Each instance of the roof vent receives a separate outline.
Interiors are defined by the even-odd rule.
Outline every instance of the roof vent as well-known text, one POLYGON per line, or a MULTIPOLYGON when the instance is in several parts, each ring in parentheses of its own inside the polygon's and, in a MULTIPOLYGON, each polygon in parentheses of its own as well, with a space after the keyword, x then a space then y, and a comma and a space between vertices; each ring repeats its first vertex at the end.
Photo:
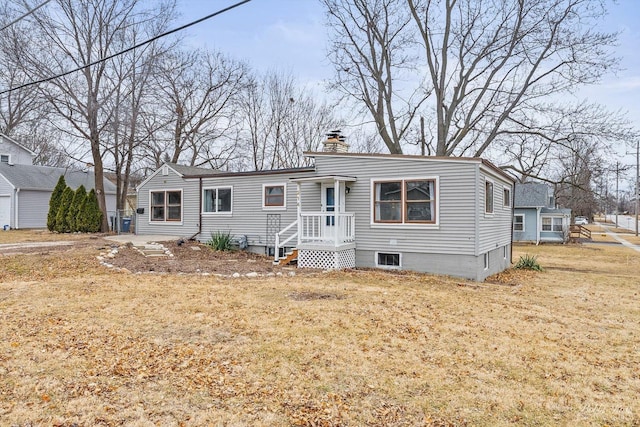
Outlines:
POLYGON ((322 151, 327 152, 343 153, 348 152, 349 145, 345 141, 345 137, 342 135, 340 130, 333 130, 326 134, 327 138, 323 143, 324 147, 322 151))

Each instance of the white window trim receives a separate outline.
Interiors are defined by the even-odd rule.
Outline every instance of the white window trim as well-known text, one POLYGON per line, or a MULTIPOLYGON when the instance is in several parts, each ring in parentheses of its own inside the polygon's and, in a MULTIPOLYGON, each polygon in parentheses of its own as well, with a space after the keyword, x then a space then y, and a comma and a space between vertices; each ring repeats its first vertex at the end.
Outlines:
MULTIPOLYGON (((148 220, 148 224, 151 225, 169 226, 174 225, 182 225, 184 220, 184 192, 183 188, 173 188, 169 189, 150 189, 149 192, 148 207, 149 213, 148 220), (176 192, 180 190, 181 198, 181 210, 180 221, 166 221, 166 211, 165 214, 165 220, 162 221, 158 220, 152 220, 152 198, 151 193, 156 192, 165 192, 165 196, 167 192, 176 192)), ((165 209, 166 207, 166 199, 165 201, 165 209)))
POLYGON ((233 186, 229 185, 224 185, 220 186, 211 186, 203 187, 201 197, 202 202, 201 207, 201 214, 208 217, 211 216, 222 216, 231 217, 233 213, 233 203, 234 195, 233 186), (204 209, 205 198, 204 195, 206 190, 214 190, 223 189, 231 189, 231 210, 227 212, 228 211, 218 212, 205 212, 204 209))
MULTIPOLYGON (((376 177, 370 179, 370 227, 384 229, 439 229, 440 207, 439 176, 420 176, 416 177, 408 176, 402 177, 376 177), (375 182, 402 181, 404 193, 404 181, 418 181, 420 180, 431 180, 435 181, 435 195, 436 199, 435 206, 435 223, 407 223, 403 222, 397 223, 385 223, 375 222, 375 182)), ((402 199, 401 210, 401 216, 404 222, 405 214, 405 206, 404 199, 402 199)))
POLYGON ((514 226, 513 224, 514 230, 512 231, 517 232, 525 232, 526 228, 525 223, 525 218, 526 218, 524 214, 514 214, 514 226), (522 230, 516 230, 515 227, 516 223, 515 221, 515 217, 522 217, 522 230))
POLYGON ((551 215, 543 215, 542 217, 541 215, 540 226, 540 231, 543 232, 548 232, 559 233, 564 231, 564 222, 562 217, 555 216, 551 215), (543 223, 546 218, 552 219, 551 220, 551 229, 549 230, 544 230, 543 227, 543 223), (561 230, 555 230, 553 229, 554 225, 554 220, 557 220, 555 219, 560 220, 560 222, 561 230))
POLYGON ((261 194, 262 202, 262 210, 267 211, 283 211, 287 209, 287 186, 286 182, 280 182, 276 183, 266 183, 262 184, 262 196, 261 194), (284 205, 282 206, 265 206, 265 191, 266 187, 274 187, 276 186, 282 186, 284 189, 284 201, 283 199, 284 205))
POLYGON ((402 253, 400 252, 388 251, 375 251, 374 255, 374 259, 375 267, 381 269, 395 270, 399 270, 402 269, 402 253), (391 254, 396 255, 396 253, 399 257, 399 264, 398 266, 394 266, 382 265, 378 264, 378 258, 379 254, 391 254))
MULTIPOLYGON (((506 208, 511 208, 512 200, 512 192, 511 187, 503 186, 503 207, 506 208), (506 190, 509 193, 507 198, 504 197, 505 193, 506 190)), ((495 211, 495 207, 494 205, 494 209, 495 211)))
POLYGON ((7 158, 7 162, 5 163, 10 164, 12 163, 11 158, 11 154, 8 154, 0 153, 0 156, 6 156, 7 158))
POLYGON ((495 181, 492 180, 488 178, 485 178, 484 189, 484 198, 483 202, 484 208, 483 206, 485 216, 494 216, 495 214, 496 208, 495 201, 496 203, 495 193, 496 185, 495 181), (493 192, 492 193, 492 211, 490 212, 487 211, 487 190, 486 192, 487 183, 491 183, 493 192))

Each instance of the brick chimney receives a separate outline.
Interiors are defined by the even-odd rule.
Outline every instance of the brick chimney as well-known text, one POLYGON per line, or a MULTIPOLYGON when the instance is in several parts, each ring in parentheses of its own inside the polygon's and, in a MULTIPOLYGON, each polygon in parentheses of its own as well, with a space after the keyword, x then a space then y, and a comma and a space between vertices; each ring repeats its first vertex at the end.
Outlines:
POLYGON ((326 152, 343 153, 348 152, 349 145, 345 141, 345 137, 342 135, 340 130, 334 130, 326 134, 327 138, 323 143, 323 151, 326 152))

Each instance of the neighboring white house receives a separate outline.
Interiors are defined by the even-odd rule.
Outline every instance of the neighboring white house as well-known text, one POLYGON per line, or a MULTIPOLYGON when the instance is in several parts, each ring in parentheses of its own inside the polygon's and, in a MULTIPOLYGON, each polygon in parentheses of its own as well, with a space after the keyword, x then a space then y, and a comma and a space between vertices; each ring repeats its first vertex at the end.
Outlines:
POLYGON ((370 267, 411 270, 480 280, 510 267, 513 179, 488 161, 477 158, 432 157, 334 152, 305 153, 315 162, 313 167, 292 169, 229 173, 165 163, 138 187, 138 208, 136 232, 140 234, 167 234, 206 241, 216 232, 231 233, 237 240, 246 244, 249 250, 279 257, 284 250, 296 249, 299 267, 326 268, 370 267))
POLYGON ((552 190, 546 183, 516 183, 515 188, 514 207, 513 240, 523 242, 542 243, 566 243, 570 235, 570 226, 571 210, 566 208, 557 208, 552 190))
MULTIPOLYGON (((92 171, 76 171, 68 169, 33 165, 34 153, 7 136, 0 134, 0 230, 6 228, 46 228, 50 197, 61 175, 65 175, 66 184, 74 190, 83 184, 88 192, 94 187, 95 179, 92 171)), ((116 186, 109 181, 104 180, 105 194, 108 211, 115 211, 116 201, 116 186)))

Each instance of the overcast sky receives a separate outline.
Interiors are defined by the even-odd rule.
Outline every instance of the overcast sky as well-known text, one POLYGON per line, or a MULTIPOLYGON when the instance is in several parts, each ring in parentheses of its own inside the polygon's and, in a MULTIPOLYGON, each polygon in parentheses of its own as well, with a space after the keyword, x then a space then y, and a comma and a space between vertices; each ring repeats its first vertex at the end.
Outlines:
MULTIPOLYGON (((324 27, 324 11, 318 0, 253 0, 248 3, 226 13, 197 25, 187 30, 188 41, 196 45, 204 45, 231 54, 236 58, 246 60, 255 70, 262 71, 277 69, 289 71, 302 83, 322 89, 322 81, 331 77, 332 69, 326 58, 326 43, 329 30, 324 27)), ((600 85, 583 89, 579 95, 602 103, 612 110, 626 111, 636 127, 640 128, 640 0, 619 0, 617 4, 610 4, 609 14, 604 18, 603 29, 607 31, 620 31, 619 45, 615 54, 621 58, 622 71, 610 76, 600 85)), ((237 2, 237 0, 180 0, 182 15, 181 22, 185 23, 204 16, 237 2)), ((625 156, 625 151, 631 150, 621 145, 618 150, 623 162, 635 165, 635 156, 625 156)))

